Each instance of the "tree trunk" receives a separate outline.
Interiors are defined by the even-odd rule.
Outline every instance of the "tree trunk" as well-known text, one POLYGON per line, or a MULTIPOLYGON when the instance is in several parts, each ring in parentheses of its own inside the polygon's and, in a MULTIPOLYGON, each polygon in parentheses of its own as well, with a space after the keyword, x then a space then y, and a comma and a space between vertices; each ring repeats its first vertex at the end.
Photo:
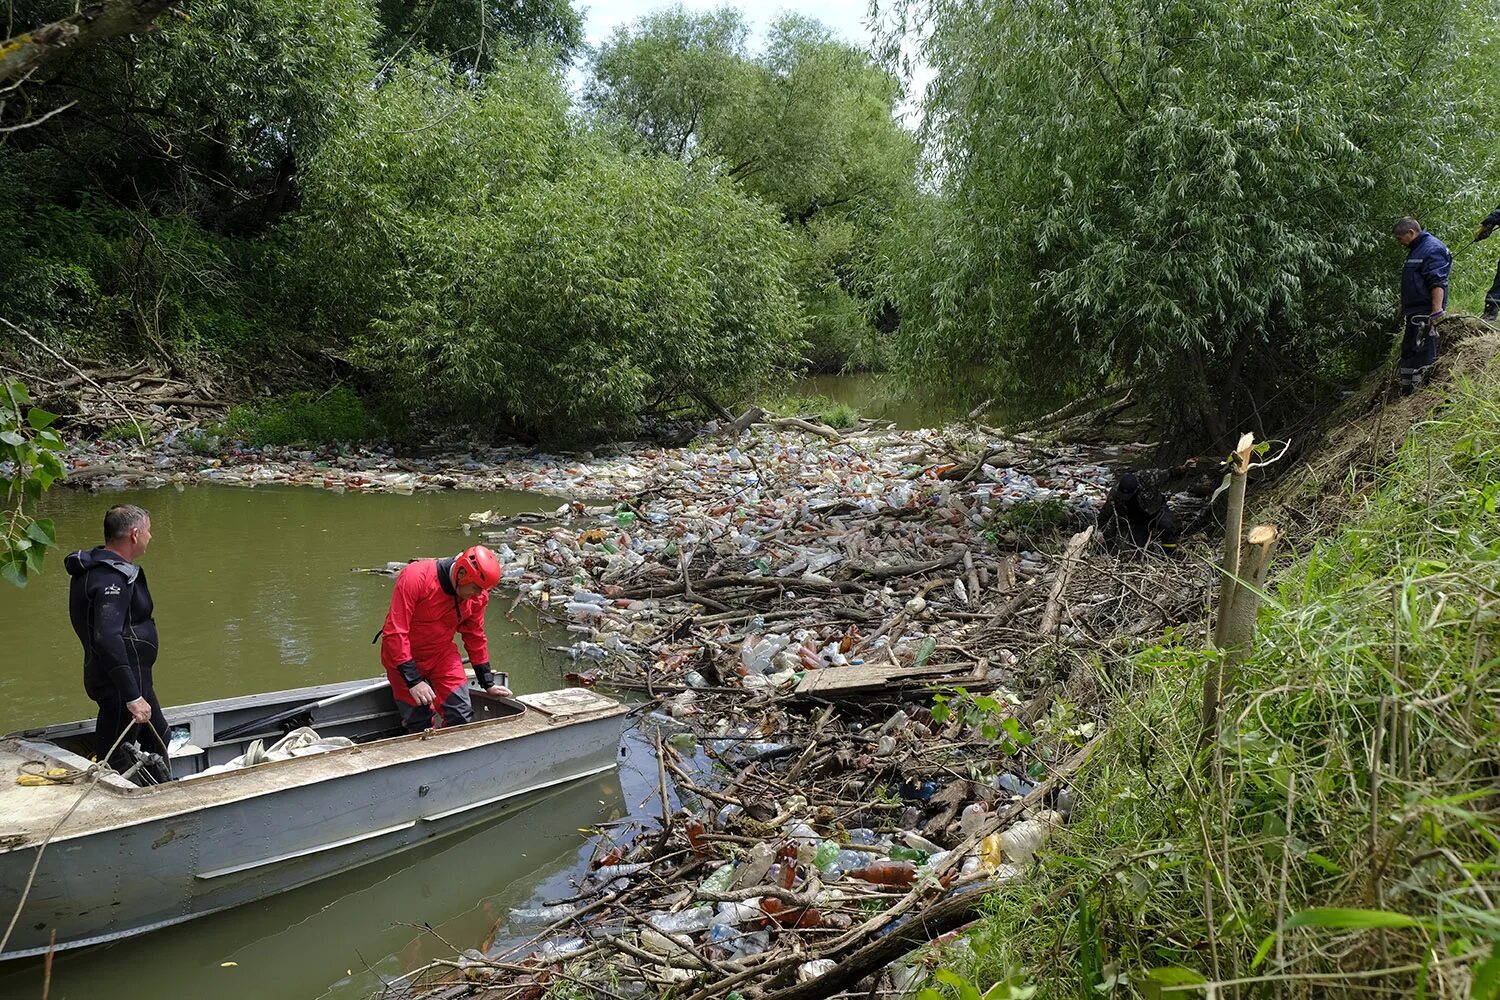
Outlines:
POLYGON ((171 0, 102 0, 84 6, 73 15, 20 34, 0 43, 0 82, 17 79, 51 68, 73 52, 118 36, 145 32, 151 29, 155 20, 171 5, 171 0))

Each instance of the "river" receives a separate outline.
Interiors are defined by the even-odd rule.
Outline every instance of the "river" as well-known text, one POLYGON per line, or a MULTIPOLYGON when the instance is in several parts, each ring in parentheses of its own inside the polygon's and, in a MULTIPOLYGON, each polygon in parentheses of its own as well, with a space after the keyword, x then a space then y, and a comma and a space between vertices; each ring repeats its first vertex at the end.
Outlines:
MULTIPOLYGON (((93 716, 94 706, 82 693, 80 649, 68 623, 62 553, 98 544, 102 514, 111 503, 137 503, 152 512, 154 540, 142 563, 150 580, 162 642, 156 688, 166 705, 379 675, 375 636, 387 608, 392 579, 353 571, 416 557, 450 555, 466 544, 462 529, 469 512, 488 509, 505 514, 556 509, 557 498, 514 492, 393 494, 333 493, 311 488, 199 486, 93 495, 59 488, 47 495, 43 513, 56 521, 59 545, 28 589, 0 588, 0 644, 8 664, 0 673, 0 732, 93 716)), ((572 895, 568 880, 583 870, 589 849, 580 830, 619 818, 653 797, 657 778, 648 747, 631 730, 620 772, 557 792, 517 813, 463 834, 268 900, 121 942, 56 956, 51 998, 110 997, 114 1000, 213 995, 216 1000, 360 998, 422 963, 477 944, 509 908, 572 895)), ((569 661, 546 651, 567 633, 537 629, 535 615, 522 608, 515 624, 504 617, 509 601, 492 601, 487 623, 495 667, 506 670, 517 693, 557 688, 569 661)), ((794 383, 795 393, 830 397, 905 427, 934 425, 961 416, 966 407, 950 399, 895 400, 875 376, 819 376, 794 383)), ((0 997, 41 997, 42 965, 37 959, 0 966, 0 997)))
MULTIPOLYGON (((94 707, 81 691, 80 649, 68 623, 62 552, 97 544, 102 513, 113 502, 137 503, 152 512, 154 541, 141 563, 150 579, 163 644, 156 674, 159 694, 167 705, 380 674, 372 639, 386 611, 392 580, 351 570, 414 557, 452 554, 464 545, 463 522, 474 509, 511 513, 554 509, 557 499, 522 493, 337 494, 309 488, 197 487, 92 495, 60 489, 47 495, 44 513, 56 521, 59 546, 27 589, 0 588, 0 641, 8 666, 0 675, 0 732, 92 716, 94 707)), ((269 900, 126 941, 57 956, 51 997, 148 998, 213 995, 218 1000, 365 996, 380 984, 377 975, 397 976, 429 958, 452 955, 441 939, 473 947, 507 909, 547 895, 570 895, 566 880, 583 866, 581 828, 617 818, 627 810, 621 788, 648 780, 628 765, 622 772, 565 789, 520 812, 464 835, 269 900), (438 935, 416 930, 425 921, 438 935)), ((536 630, 535 616, 518 609, 519 626, 506 620, 507 600, 492 601, 487 623, 494 662, 520 693, 559 687, 567 659, 544 651, 566 633, 536 630)), ((0 968, 0 997, 40 997, 42 970, 37 960, 0 968)), ((648 785, 630 799, 642 800, 656 783, 653 764, 648 785)))

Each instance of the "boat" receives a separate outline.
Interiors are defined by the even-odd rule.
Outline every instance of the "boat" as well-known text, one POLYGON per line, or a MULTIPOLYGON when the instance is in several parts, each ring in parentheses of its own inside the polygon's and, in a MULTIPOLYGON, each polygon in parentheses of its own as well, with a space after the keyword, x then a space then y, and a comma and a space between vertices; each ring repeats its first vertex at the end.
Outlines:
POLYGON ((579 687, 502 699, 473 688, 474 722, 405 735, 388 683, 364 679, 166 708, 172 733, 172 781, 142 788, 109 769, 89 775, 93 719, 12 733, 0 740, 0 917, 5 923, 24 894, 25 900, 0 961, 134 936, 264 898, 371 862, 495 817, 536 797, 534 793, 614 769, 627 705, 579 687), (227 765, 305 725, 337 748, 225 770, 227 765), (49 771, 80 777, 71 783, 22 783, 20 777, 49 771), (29 876, 45 843, 34 879, 29 876))

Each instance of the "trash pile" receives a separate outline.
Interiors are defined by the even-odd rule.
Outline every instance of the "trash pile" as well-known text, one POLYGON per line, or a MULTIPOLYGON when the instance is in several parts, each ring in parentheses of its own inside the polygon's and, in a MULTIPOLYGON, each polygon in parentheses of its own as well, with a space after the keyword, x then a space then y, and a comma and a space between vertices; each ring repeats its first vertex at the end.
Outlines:
POLYGON ((1106 721, 1096 687, 1097 666, 1145 636, 1202 614, 1211 574, 1200 562, 1113 554, 1097 542, 1091 520, 1113 474, 1094 452, 953 440, 952 433, 872 431, 839 438, 755 429, 680 450, 530 468, 524 487, 601 498, 505 519, 478 512, 470 528, 501 555, 506 586, 572 631, 570 683, 645 692, 640 724, 654 744, 661 787, 654 814, 598 836, 592 868, 569 899, 543 899, 511 913, 480 948, 413 972, 387 990, 385 996, 535 998, 553 984, 585 990, 605 982, 614 998, 670 987, 689 999, 826 996, 844 989, 903 991, 924 974, 899 960, 921 944, 972 919, 985 891, 1025 877, 1034 855, 1063 824, 1072 804, 1067 778, 1089 756, 1106 721))

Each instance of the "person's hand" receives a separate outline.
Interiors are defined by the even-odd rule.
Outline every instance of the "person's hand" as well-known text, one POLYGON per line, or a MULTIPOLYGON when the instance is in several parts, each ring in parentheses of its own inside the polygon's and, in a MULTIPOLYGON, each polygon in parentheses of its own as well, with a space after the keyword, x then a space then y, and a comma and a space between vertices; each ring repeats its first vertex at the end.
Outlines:
POLYGON ((430 706, 435 700, 435 693, 430 685, 425 681, 420 681, 409 688, 409 692, 414 702, 420 706, 430 706))
POLYGON ((1429 315, 1429 320, 1430 324, 1435 326, 1442 318, 1445 314, 1445 309, 1438 309, 1437 311, 1433 312, 1429 315))
POLYGON ((497 697, 512 697, 512 692, 508 687, 497 684, 492 684, 484 690, 489 695, 497 697))
POLYGON ((151 719, 152 711, 150 704, 143 696, 127 703, 126 707, 135 723, 140 724, 148 723, 151 719))
POLYGON ((1481 225, 1478 229, 1474 238, 1474 242, 1478 242, 1487 239, 1491 234, 1493 230, 1487 226, 1481 225))

